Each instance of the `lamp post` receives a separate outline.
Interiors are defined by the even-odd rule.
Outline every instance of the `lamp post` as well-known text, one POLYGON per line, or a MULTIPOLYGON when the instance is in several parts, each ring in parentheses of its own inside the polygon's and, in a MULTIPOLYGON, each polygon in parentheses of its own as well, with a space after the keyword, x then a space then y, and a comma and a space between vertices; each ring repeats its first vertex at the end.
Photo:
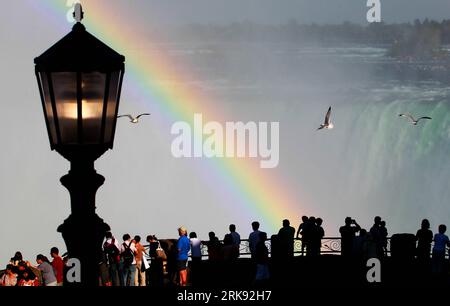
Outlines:
POLYGON ((61 183, 69 190, 71 201, 71 214, 58 229, 66 243, 69 258, 75 258, 80 261, 81 283, 72 284, 79 286, 97 286, 99 277, 98 269, 101 258, 104 235, 111 228, 95 213, 95 194, 104 181, 104 177, 96 173, 93 162, 108 150, 113 148, 114 137, 124 71, 124 56, 119 54, 89 33, 81 23, 82 15, 81 6, 76 7, 77 22, 71 32, 34 60, 37 80, 45 118, 51 149, 56 151, 69 161, 71 165, 69 173, 61 178, 61 183))

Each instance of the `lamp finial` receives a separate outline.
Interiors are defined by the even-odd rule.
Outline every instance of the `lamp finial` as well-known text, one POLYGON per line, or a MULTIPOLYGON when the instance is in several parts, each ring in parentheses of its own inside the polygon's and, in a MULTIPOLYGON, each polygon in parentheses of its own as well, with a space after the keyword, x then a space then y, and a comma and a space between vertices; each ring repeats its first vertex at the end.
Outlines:
POLYGON ((76 3, 74 9, 73 16, 76 22, 79 23, 84 18, 84 14, 81 3, 76 3))

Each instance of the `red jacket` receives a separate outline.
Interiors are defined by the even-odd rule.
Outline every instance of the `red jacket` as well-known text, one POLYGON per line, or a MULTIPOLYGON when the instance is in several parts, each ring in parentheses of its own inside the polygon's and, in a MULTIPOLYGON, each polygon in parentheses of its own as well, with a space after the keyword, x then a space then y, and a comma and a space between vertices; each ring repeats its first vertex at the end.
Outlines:
POLYGON ((64 279, 63 268, 64 270, 64 264, 62 258, 58 256, 53 259, 52 264, 51 262, 57 281, 57 283, 62 283, 64 279))

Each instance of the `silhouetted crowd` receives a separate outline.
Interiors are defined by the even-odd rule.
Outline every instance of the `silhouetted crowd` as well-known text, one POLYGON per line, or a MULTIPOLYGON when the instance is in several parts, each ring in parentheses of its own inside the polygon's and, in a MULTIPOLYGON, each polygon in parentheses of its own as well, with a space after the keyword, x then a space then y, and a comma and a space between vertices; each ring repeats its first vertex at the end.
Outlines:
MULTIPOLYGON (((147 235, 146 240, 147 244, 143 245, 138 234, 133 238, 128 234, 124 234, 121 241, 115 238, 111 232, 106 233, 99 265, 99 286, 185 286, 189 284, 195 284, 199 277, 199 271, 202 263, 207 262, 211 264, 233 266, 240 256, 241 238, 234 224, 230 224, 228 232, 222 241, 213 232, 209 232, 207 240, 200 240, 195 232, 188 233, 187 229, 183 227, 178 228, 179 239, 159 239, 154 235, 147 235), (207 255, 202 252, 203 247, 207 249, 208 261, 202 259, 207 255)), ((271 235, 270 252, 266 242, 268 238, 267 233, 260 230, 260 224, 256 221, 251 224, 252 230, 248 237, 248 248, 253 268, 253 284, 265 284, 271 279, 270 262, 287 262, 295 257, 294 244, 301 241, 301 250, 297 253, 308 258, 318 258, 326 248, 336 251, 330 247, 321 243, 325 235, 322 225, 323 220, 319 218, 303 216, 297 231, 290 224, 289 220, 283 220, 282 227, 277 234, 271 235)), ((404 254, 416 260, 423 269, 430 269, 433 275, 440 276, 448 274, 449 266, 446 256, 450 241, 446 234, 446 225, 439 225, 437 234, 432 234, 429 221, 424 219, 416 234, 395 234, 390 239, 390 250, 392 258, 397 254, 404 254)), ((35 265, 23 259, 21 252, 16 252, 0 278, 0 286, 63 286, 67 257, 60 257, 58 248, 54 247, 50 250, 51 261, 42 254, 37 255, 35 265)), ((371 258, 384 259, 388 254, 388 233, 385 222, 377 215, 370 230, 363 229, 352 217, 345 218, 345 224, 339 228, 341 239, 340 249, 342 257, 351 262, 364 262, 371 258)))

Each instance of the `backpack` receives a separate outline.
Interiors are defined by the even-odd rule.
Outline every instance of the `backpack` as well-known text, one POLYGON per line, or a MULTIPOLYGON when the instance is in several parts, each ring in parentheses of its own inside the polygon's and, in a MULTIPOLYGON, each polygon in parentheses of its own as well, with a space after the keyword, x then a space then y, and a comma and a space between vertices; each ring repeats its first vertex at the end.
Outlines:
POLYGON ((134 254, 132 250, 131 249, 131 241, 129 245, 127 245, 124 241, 123 245, 125 250, 124 251, 121 255, 125 266, 131 266, 134 260, 134 254))
POLYGON ((107 256, 109 264, 118 263, 120 262, 120 251, 115 244, 115 239, 113 238, 111 242, 109 244, 105 242, 104 247, 104 251, 107 256))

